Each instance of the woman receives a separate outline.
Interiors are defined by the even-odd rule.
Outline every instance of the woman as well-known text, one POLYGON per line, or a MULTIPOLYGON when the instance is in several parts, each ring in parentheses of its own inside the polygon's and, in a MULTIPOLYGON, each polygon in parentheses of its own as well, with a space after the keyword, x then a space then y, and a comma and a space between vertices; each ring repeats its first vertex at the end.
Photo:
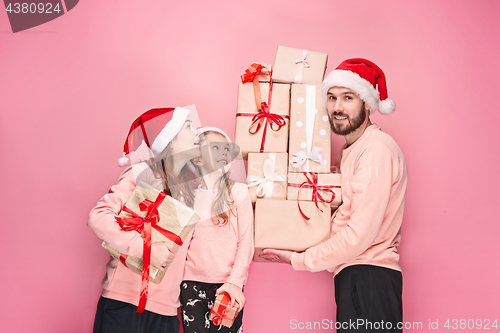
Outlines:
MULTIPOLYGON (((138 232, 124 232, 115 220, 138 183, 142 181, 160 190, 189 206, 193 205, 193 190, 189 185, 189 170, 186 165, 188 161, 200 155, 198 132, 193 126, 189 117, 189 110, 177 107, 149 110, 138 118, 131 127, 124 149, 124 155, 136 150, 143 142, 152 150, 154 157, 148 161, 131 166, 122 173, 116 185, 112 186, 109 192, 100 199, 96 206, 90 213, 87 224, 97 236, 117 250, 125 254, 143 258, 143 240, 138 232)), ((102 283, 103 287, 102 294, 99 300, 94 325, 94 333, 125 332, 178 332, 179 326, 177 315, 179 288, 182 277, 188 244, 186 241, 174 257, 171 246, 164 243, 151 244, 151 265, 162 271, 169 267, 160 285, 150 283, 146 310, 142 313, 136 313, 141 283, 141 276, 123 265, 118 260, 111 258, 107 265, 107 273, 102 283)), ((119 164, 124 164, 121 158, 119 164)))

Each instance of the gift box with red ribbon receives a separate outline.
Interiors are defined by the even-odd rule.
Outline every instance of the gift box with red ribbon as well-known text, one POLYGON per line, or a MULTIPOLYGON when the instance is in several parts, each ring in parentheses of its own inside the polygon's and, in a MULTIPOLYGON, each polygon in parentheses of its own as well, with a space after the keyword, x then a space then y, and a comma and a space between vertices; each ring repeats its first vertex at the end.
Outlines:
POLYGON ((326 70, 328 54, 283 46, 279 46, 278 45, 273 69, 272 80, 275 82, 290 83, 317 84, 321 84, 326 70))
POLYGON ((137 312, 143 312, 146 304, 150 277, 151 272, 153 282, 160 283, 164 273, 155 269, 151 270, 151 244, 165 242, 173 245, 174 255, 178 250, 183 242, 200 219, 198 215, 192 210, 163 192, 155 189, 136 186, 133 192, 120 213, 116 218, 117 222, 124 231, 140 233, 143 238, 143 258, 135 258, 118 252, 104 242, 103 247, 114 257, 126 266, 142 275, 142 280, 140 294, 140 299, 137 312))
POLYGON ((224 293, 218 295, 215 300, 213 304, 210 312, 209 319, 213 321, 214 325, 218 326, 222 325, 230 328, 239 312, 239 305, 236 301, 234 306, 232 308, 229 304, 230 300, 230 295, 224 292, 224 293))
POLYGON ((288 142, 288 130, 290 85, 282 84, 265 83, 259 83, 258 75, 264 73, 271 73, 261 65, 252 64, 241 77, 242 81, 239 83, 236 121, 235 142, 240 148, 244 159, 246 159, 249 152, 261 153, 266 152, 287 152, 288 142))
POLYGON ((289 153, 289 172, 303 172, 330 173, 331 130, 327 110, 320 96, 321 85, 292 84, 291 89, 291 95, 289 153))
POLYGON ((288 154, 286 153, 248 153, 247 184, 252 203, 256 202, 257 198, 264 199, 282 199, 280 200, 286 199, 287 186, 288 154))
POLYGON ((324 202, 319 201, 318 203, 306 201, 299 202, 302 211, 309 219, 303 218, 296 201, 284 200, 262 200, 258 199, 256 203, 255 212, 255 225, 254 229, 255 241, 255 250, 254 261, 261 262, 269 262, 258 257, 262 253, 263 249, 276 249, 296 251, 301 252, 328 239, 330 236, 331 221, 330 223, 331 212, 330 205, 324 202))
POLYGON ((338 207, 342 201, 341 184, 341 174, 336 173, 328 174, 323 174, 303 172, 304 173, 289 173, 288 176, 287 200, 304 201, 323 202, 328 204, 332 207, 338 207))

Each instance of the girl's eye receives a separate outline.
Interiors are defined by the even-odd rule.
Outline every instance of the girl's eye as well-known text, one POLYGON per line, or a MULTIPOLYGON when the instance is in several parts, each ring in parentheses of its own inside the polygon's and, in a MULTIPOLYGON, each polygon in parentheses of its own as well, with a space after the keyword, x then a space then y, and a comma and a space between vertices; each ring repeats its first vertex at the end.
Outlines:
POLYGON ((218 146, 213 146, 214 151, 215 150, 218 150, 218 146))

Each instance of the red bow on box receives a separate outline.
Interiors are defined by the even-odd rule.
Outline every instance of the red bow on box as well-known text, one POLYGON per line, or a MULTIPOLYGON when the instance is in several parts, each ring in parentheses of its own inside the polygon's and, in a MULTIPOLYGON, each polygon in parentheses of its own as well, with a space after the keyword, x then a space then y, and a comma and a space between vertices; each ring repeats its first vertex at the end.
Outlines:
POLYGON ((283 116, 270 113, 270 109, 272 93, 272 78, 270 79, 269 90, 268 103, 262 101, 261 92, 258 77, 259 74, 263 74, 271 76, 272 72, 262 65, 255 63, 253 63, 245 72, 241 77, 242 82, 245 83, 253 81, 254 95, 256 104, 258 111, 256 114, 248 113, 237 113, 236 116, 248 116, 252 117, 252 123, 249 129, 249 134, 256 134, 261 128, 263 125, 263 134, 261 142, 260 152, 264 152, 265 141, 267 130, 267 124, 275 132, 279 131, 286 123, 285 119, 290 119, 287 115, 283 116), (274 129, 273 124, 278 127, 274 129))
POLYGON ((307 220, 311 219, 305 215, 301 209, 299 199, 299 195, 300 189, 305 188, 313 188, 312 199, 315 203, 317 208, 322 212, 318 205, 318 199, 323 202, 328 204, 332 203, 335 198, 335 194, 332 189, 337 188, 341 188, 341 186, 333 185, 318 185, 318 174, 309 172, 303 172, 307 180, 301 184, 288 183, 288 186, 293 187, 299 188, 297 195, 297 202, 301 215, 307 220), (330 201, 326 201, 318 191, 323 191, 332 194, 330 201), (311 177, 309 179, 308 173, 311 177))
MULTIPOLYGON (((166 197, 166 193, 160 192, 159 193, 154 203, 146 198, 139 205, 140 211, 146 211, 146 217, 143 218, 127 207, 125 205, 122 210, 132 215, 132 218, 125 218, 115 217, 121 228, 125 231, 136 231, 143 234, 143 266, 140 299, 137 311, 135 312, 142 313, 145 309, 147 300, 149 285, 149 278, 151 259, 151 237, 152 227, 179 246, 183 243, 181 238, 176 234, 157 225, 160 219, 158 208, 166 197)), ((121 263, 125 262, 126 257, 120 256, 121 263)))
POLYGON ((212 320, 215 326, 219 326, 222 324, 223 320, 226 320, 230 322, 234 322, 235 318, 231 318, 227 317, 227 315, 229 311, 228 306, 229 306, 230 298, 229 294, 225 293, 224 293, 222 298, 218 306, 217 310, 214 310, 215 304, 215 302, 211 309, 211 313, 213 316, 212 320))

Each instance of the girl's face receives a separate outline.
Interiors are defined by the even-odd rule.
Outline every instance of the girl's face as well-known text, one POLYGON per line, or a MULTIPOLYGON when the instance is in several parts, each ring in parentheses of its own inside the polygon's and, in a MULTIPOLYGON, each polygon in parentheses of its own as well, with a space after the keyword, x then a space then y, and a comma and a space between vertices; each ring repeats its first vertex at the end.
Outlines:
POLYGON ((230 145, 224 136, 218 133, 211 133, 206 135, 203 143, 202 142, 201 157, 201 167, 205 169, 205 171, 210 172, 220 169, 225 169, 231 161, 232 157, 231 154, 230 145))
POLYGON ((199 130, 194 127, 189 117, 188 116, 183 126, 179 132, 172 140, 170 143, 171 147, 171 151, 173 156, 185 156, 188 160, 196 157, 200 156, 199 135, 199 130))

